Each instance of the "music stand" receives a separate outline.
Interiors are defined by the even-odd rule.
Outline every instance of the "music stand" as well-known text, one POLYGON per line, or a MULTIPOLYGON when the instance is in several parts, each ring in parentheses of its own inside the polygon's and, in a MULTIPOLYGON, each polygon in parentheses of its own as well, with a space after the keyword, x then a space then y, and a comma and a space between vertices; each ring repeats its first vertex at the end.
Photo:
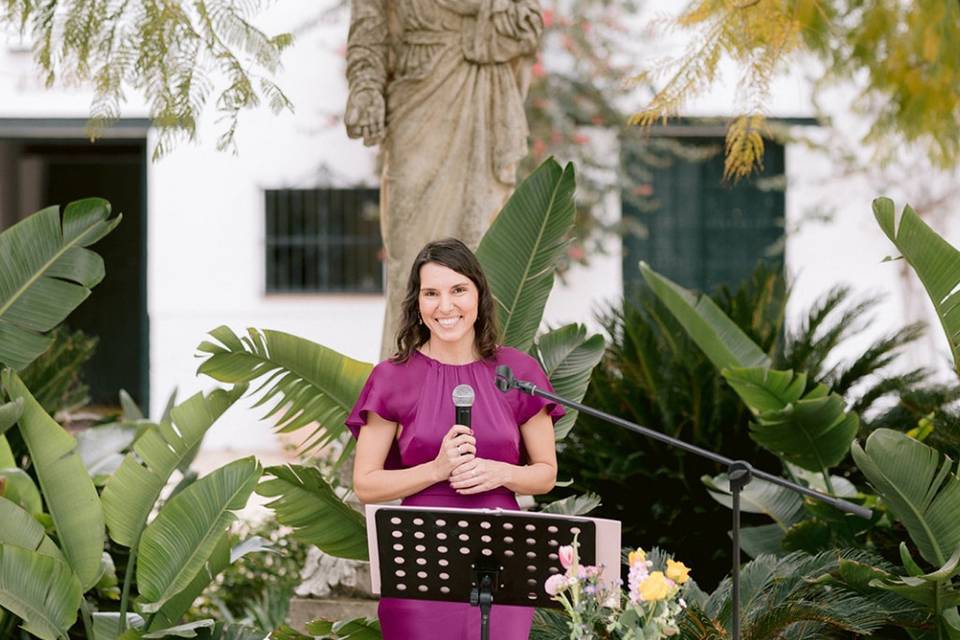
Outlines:
POLYGON ((543 588, 548 577, 564 571, 557 553, 560 546, 571 544, 575 534, 578 540, 580 564, 602 566, 601 580, 614 582, 619 579, 620 549, 620 523, 615 521, 595 518, 495 509, 471 509, 366 505, 366 516, 373 592, 388 597, 468 603, 481 609, 481 640, 488 640, 492 604, 560 608, 543 588))

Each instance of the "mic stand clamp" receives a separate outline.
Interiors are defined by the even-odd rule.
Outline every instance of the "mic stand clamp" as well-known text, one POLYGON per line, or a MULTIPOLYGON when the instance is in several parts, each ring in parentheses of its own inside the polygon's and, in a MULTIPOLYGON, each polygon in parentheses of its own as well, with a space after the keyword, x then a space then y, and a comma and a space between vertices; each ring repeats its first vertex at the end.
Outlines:
POLYGON ((490 613, 493 602, 493 589, 499 577, 499 573, 496 563, 487 564, 479 563, 473 567, 473 584, 470 595, 470 605, 479 606, 481 618, 481 640, 489 640, 489 631, 490 613))

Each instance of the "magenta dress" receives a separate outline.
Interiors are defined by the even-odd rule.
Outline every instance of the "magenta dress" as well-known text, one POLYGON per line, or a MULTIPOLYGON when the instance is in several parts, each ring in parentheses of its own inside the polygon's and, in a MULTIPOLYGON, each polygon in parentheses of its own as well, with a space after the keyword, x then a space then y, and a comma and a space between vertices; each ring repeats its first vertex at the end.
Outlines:
MULTIPOLYGON (((501 347, 494 358, 461 365, 444 364, 415 351, 405 364, 383 361, 373 369, 346 423, 355 437, 371 411, 403 428, 388 454, 384 469, 402 469, 435 460, 443 438, 455 422, 455 410, 451 398, 454 386, 468 384, 476 391, 471 423, 477 443, 477 457, 523 465, 526 458, 519 427, 546 407, 554 420, 563 415, 563 408, 551 402, 513 390, 503 394, 494 385, 496 366, 507 364, 516 376, 547 390, 551 388, 546 376, 534 358, 513 348, 501 347)), ((479 607, 450 602, 381 598, 378 613, 384 640, 480 640, 479 607)), ((465 508, 497 508, 515 510, 519 508, 513 492, 503 487, 477 495, 459 495, 445 480, 403 499, 402 505, 465 508)), ((493 604, 490 637, 500 640, 528 639, 533 613, 533 608, 493 604)))

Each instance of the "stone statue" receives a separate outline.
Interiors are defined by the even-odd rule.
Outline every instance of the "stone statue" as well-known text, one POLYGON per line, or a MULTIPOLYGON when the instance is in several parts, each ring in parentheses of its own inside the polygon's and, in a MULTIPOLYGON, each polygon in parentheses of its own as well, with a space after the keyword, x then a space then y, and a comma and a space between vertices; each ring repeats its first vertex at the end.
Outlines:
POLYGON ((396 322, 410 266, 416 253, 427 241, 449 236, 458 237, 474 250, 494 217, 502 207, 516 183, 516 165, 527 153, 528 130, 523 106, 531 68, 544 26, 538 0, 353 0, 347 52, 348 100, 344 119, 349 137, 362 139, 367 146, 381 144, 383 152, 380 205, 381 227, 387 258, 387 306, 381 354, 385 358, 393 353, 396 322))

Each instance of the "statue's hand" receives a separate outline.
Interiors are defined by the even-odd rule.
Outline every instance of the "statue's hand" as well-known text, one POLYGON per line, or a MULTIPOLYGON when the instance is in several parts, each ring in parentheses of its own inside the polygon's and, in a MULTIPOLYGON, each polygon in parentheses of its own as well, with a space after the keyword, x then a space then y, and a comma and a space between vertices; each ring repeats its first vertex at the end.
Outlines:
POLYGON ((382 94, 374 89, 362 89, 349 94, 346 107, 345 120, 348 136, 352 138, 363 138, 365 146, 373 146, 381 143, 385 135, 385 102, 382 94))

